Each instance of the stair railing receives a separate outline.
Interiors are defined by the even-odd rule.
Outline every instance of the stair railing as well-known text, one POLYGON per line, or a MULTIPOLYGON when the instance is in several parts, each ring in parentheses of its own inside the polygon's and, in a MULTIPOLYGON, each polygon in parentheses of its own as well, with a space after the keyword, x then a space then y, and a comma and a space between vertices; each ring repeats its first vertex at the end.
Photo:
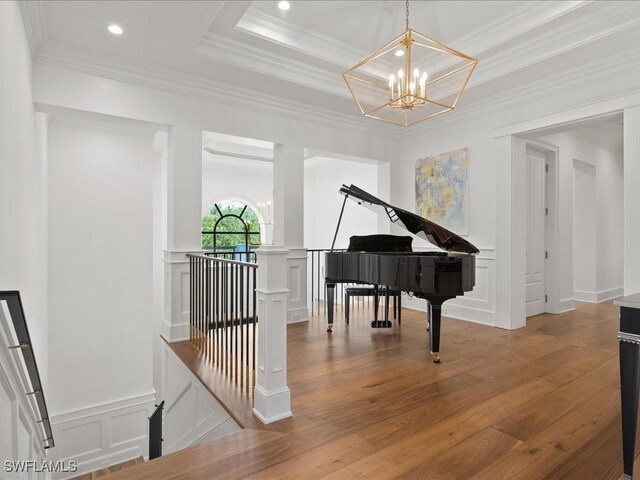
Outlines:
POLYGON ((29 382, 31 386, 30 391, 24 393, 34 399, 37 413, 40 417, 37 423, 42 425, 44 432, 43 444, 46 450, 55 446, 49 415, 41 381, 31 340, 19 291, 0 291, 0 309, 5 303, 8 310, 12 328, 15 344, 8 347, 9 349, 19 351, 23 360, 29 382))

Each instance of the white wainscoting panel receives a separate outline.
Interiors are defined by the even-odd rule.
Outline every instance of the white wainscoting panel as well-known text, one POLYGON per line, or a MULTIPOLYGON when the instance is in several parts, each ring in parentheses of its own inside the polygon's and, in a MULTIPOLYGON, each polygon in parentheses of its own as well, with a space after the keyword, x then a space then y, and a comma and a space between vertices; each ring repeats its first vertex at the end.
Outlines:
POLYGON ((170 453, 184 448, 195 443, 220 437, 240 430, 241 428, 233 419, 224 408, 211 394, 177 356, 166 343, 162 342, 162 392, 161 400, 165 401, 163 425, 164 436, 163 453, 170 453))
MULTIPOLYGON (((56 449, 48 450, 43 449, 44 429, 36 422, 40 420, 35 402, 31 396, 26 396, 26 392, 33 391, 26 375, 26 368, 19 349, 8 350, 8 347, 17 344, 12 321, 6 302, 2 301, 0 305, 0 460, 3 462, 7 460, 23 461, 30 460, 41 462, 47 457, 46 453, 56 449)), ((33 472, 29 475, 13 473, 5 473, 3 464, 0 465, 1 478, 9 480, 14 479, 34 478, 33 472)), ((59 441, 54 432, 54 442, 59 441)))
POLYGON ((307 290, 307 253, 305 248, 289 248, 290 252, 287 258, 287 287, 289 291, 287 306, 287 323, 294 323, 308 321, 307 290))
POLYGON ((155 392, 144 394, 83 409, 52 416, 52 428, 57 447, 52 451, 52 456, 55 460, 76 461, 78 465, 78 473, 55 476, 53 478, 68 478, 94 471, 141 456, 148 457, 148 418, 154 410, 155 392))
MULTIPOLYGON (((495 326, 495 321, 495 249, 481 249, 476 258, 476 278, 474 290, 467 292, 463 296, 447 301, 443 306, 442 315, 481 324, 495 326)), ((427 302, 422 299, 414 299, 406 301, 403 297, 403 307, 427 312, 427 302)))
POLYGON ((201 251, 163 251, 164 285, 163 316, 161 333, 167 341, 174 342, 181 341, 189 339, 190 311, 190 284, 189 261, 187 254, 191 253, 195 254, 202 253, 201 251))

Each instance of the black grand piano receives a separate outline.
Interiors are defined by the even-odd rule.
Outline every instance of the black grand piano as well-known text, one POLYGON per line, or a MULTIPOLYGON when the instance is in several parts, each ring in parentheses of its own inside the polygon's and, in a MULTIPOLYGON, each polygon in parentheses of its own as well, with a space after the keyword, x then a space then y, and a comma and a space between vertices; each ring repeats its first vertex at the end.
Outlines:
MULTIPOLYGON (((331 250, 325 254, 325 279, 327 291, 328 332, 332 332, 335 288, 335 283, 356 283, 380 286, 392 291, 408 292, 429 302, 428 326, 431 352, 434 363, 440 363, 439 349, 441 314, 441 307, 444 302, 473 289, 475 282, 475 256, 479 251, 475 246, 448 230, 418 215, 388 204, 354 185, 349 186, 343 185, 339 192, 345 196, 331 250), (348 251, 333 251, 347 198, 375 210, 383 209, 392 223, 396 223, 409 231, 427 240, 442 250, 414 252, 411 247, 412 237, 387 235, 356 236, 351 237, 348 251)), ((371 327, 388 326, 388 322, 374 322, 371 327)))

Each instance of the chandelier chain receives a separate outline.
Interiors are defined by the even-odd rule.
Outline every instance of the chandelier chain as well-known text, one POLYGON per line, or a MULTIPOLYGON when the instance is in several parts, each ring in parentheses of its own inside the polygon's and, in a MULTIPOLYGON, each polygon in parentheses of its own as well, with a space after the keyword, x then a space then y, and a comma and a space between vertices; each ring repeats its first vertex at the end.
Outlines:
POLYGON ((408 31, 409 27, 409 0, 406 0, 406 28, 408 31))

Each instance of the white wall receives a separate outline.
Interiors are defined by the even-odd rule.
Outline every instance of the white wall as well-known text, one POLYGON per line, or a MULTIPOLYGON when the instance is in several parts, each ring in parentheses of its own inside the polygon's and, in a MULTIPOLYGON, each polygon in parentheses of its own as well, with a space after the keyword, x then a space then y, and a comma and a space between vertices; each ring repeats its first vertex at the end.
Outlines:
POLYGON ((153 151, 151 138, 56 123, 51 123, 49 131, 49 288, 50 308, 50 407, 53 416, 149 394, 153 391, 152 376, 152 299, 153 163, 158 157, 153 151))
MULTIPOLYGON (((479 120, 470 120, 441 128, 436 128, 427 135, 412 135, 405 138, 398 161, 394 161, 391 166, 391 204, 415 212, 415 164, 418 159, 427 156, 464 148, 468 148, 469 218, 469 235, 462 236, 480 249, 480 253, 476 258, 476 286, 472 292, 467 292, 464 297, 448 301, 443 308, 443 314, 476 322, 490 324, 494 324, 495 300, 495 220, 496 216, 495 193, 496 183, 501 180, 495 166, 496 152, 491 125, 496 119, 489 117, 479 120)), ((426 310, 426 301, 418 299, 402 301, 404 306, 421 310, 426 310)), ((414 249, 432 248, 430 244, 424 240, 414 239, 414 249)), ((406 231, 398 227, 392 227, 392 234, 404 235, 406 231)))
POLYGON ((596 244, 596 177, 595 166, 574 159, 574 172, 573 223, 573 291, 590 292, 596 292, 596 257, 597 253, 596 244))
MULTIPOLYGON (((572 135, 568 132, 540 137, 545 141, 557 146, 559 150, 559 227, 560 252, 559 281, 561 299, 572 298, 584 301, 602 301, 622 294, 623 278, 623 164, 622 155, 572 135), (575 160, 592 167, 595 173, 595 189, 591 194, 591 199, 584 199, 588 204, 574 207, 575 160), (582 222, 577 226, 580 230, 591 229, 580 234, 588 236, 595 235, 594 237, 585 239, 580 248, 588 250, 591 243, 591 265, 573 265, 573 246, 582 240, 574 237, 574 210, 580 215, 591 216, 594 222, 590 227, 582 222), (575 276, 583 276, 579 284, 573 285, 575 276)), ((583 251, 582 258, 588 253, 583 251)))
MULTIPOLYGON (((306 248, 330 248, 338 221, 344 198, 339 192, 340 186, 354 184, 378 197, 378 164, 360 162, 316 156, 306 160, 304 166, 304 242, 306 248)), ((344 212, 335 248, 347 248, 351 235, 363 235, 379 233, 378 226, 378 214, 348 199, 344 212)))
POLYGON ((202 209, 203 215, 213 203, 226 199, 236 199, 247 203, 257 213, 257 202, 273 201, 273 162, 216 156, 203 151, 202 188, 202 209))
POLYGON ((0 290, 20 290, 37 361, 46 394, 48 395, 48 345, 46 269, 47 263, 46 150, 38 148, 38 125, 42 134, 46 129, 46 123, 43 117, 36 123, 31 87, 32 71, 31 57, 18 4, 12 2, 0 2, 0 290))

